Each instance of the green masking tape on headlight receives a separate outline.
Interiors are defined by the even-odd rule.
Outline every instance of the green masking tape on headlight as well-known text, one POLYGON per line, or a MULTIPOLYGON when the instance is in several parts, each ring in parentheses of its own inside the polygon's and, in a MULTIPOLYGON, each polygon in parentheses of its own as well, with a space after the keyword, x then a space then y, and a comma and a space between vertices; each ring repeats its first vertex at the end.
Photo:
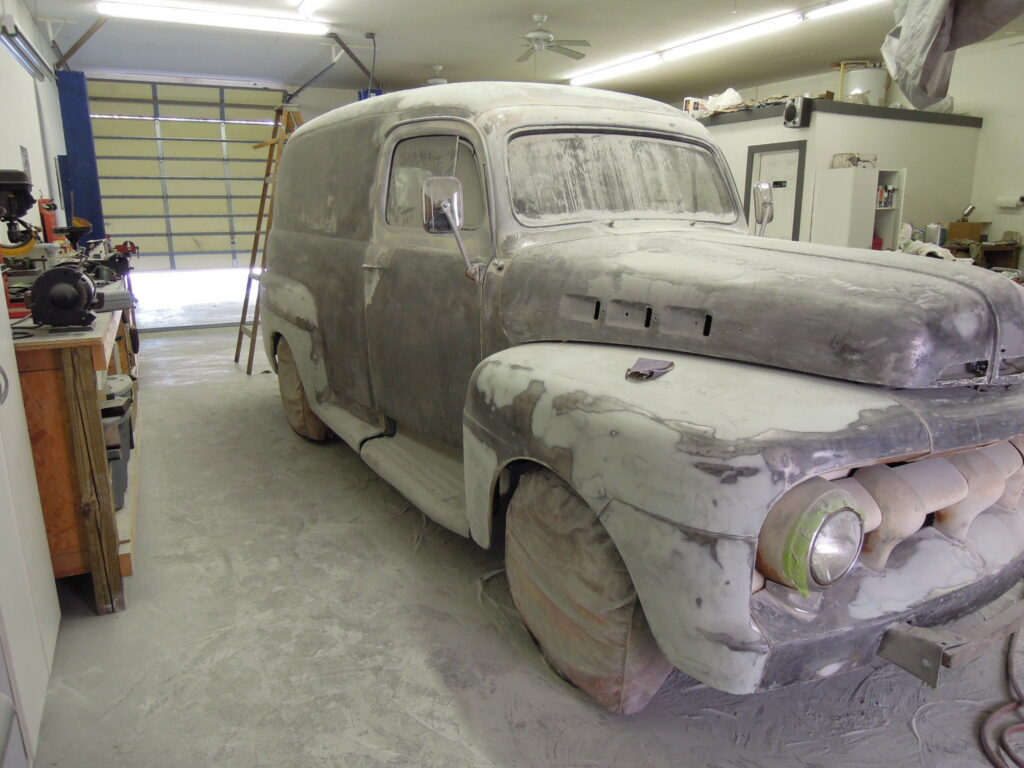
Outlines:
POLYGON ((854 512, 864 521, 864 512, 853 505, 853 501, 843 493, 835 491, 818 498, 803 514, 799 515, 791 528, 783 546, 782 561, 783 573, 804 597, 810 595, 810 557, 812 543, 827 517, 846 507, 854 512))

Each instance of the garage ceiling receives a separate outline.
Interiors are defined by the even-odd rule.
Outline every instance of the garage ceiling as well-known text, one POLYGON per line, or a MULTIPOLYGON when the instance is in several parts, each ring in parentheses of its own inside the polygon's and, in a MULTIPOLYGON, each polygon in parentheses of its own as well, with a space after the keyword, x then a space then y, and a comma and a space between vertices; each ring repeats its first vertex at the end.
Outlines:
MULTIPOLYGON (((431 66, 441 65, 448 80, 535 80, 561 83, 580 70, 642 52, 665 49, 680 40, 813 3, 798 2, 788 6, 778 0, 593 0, 545 0, 529 3, 519 0, 485 3, 475 0, 328 0, 315 17, 328 22, 369 67, 374 56, 365 34, 373 31, 377 39, 376 74, 388 91, 419 85, 432 75, 431 66), (523 42, 515 36, 533 28, 532 13, 548 13, 547 28, 560 38, 587 39, 593 44, 582 62, 545 52, 524 63, 515 63, 523 42)), ((333 47, 323 39, 112 18, 74 57, 72 67, 94 73, 177 75, 296 86, 330 63, 333 47)), ((894 22, 889 3, 806 23, 767 37, 669 63, 598 85, 677 102, 685 95, 706 95, 734 85, 738 87, 820 71, 839 59, 878 58, 879 45, 894 22)), ((56 35, 59 48, 67 51, 98 16, 90 0, 36 0, 32 8, 37 18, 70 20, 56 35)), ((344 59, 315 85, 351 89, 366 87, 366 79, 352 62, 344 59)), ((250 0, 246 8, 295 13, 297 0, 250 0)), ((1010 33, 1024 32, 1020 23, 1010 33)))

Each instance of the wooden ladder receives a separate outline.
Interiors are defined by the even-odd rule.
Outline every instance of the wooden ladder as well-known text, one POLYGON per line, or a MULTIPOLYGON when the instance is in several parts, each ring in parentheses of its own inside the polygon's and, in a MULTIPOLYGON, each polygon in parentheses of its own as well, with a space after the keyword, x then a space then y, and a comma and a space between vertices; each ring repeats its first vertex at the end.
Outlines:
POLYGON ((253 149, 268 148, 265 171, 258 211, 244 298, 238 332, 234 362, 239 363, 244 337, 249 336, 249 344, 246 371, 251 376, 258 334, 260 314, 260 301, 259 290, 252 298, 253 284, 259 280, 267 265, 266 241, 273 223, 274 199, 276 176, 285 143, 302 123, 301 113, 292 105, 285 104, 275 108, 275 118, 271 139, 253 145, 253 149), (251 325, 248 320, 249 305, 252 299, 253 315, 251 325), (260 254, 260 262, 257 270, 256 256, 260 254), (264 245, 261 250, 261 237, 264 245))

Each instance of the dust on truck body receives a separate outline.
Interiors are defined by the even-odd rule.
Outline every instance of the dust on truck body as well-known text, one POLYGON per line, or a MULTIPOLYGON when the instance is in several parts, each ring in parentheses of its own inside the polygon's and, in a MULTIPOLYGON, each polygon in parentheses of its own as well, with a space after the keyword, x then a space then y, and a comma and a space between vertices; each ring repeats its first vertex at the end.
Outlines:
POLYGON ((306 437, 339 436, 430 518, 488 548, 506 539, 510 586, 524 620, 562 672, 610 709, 641 709, 672 665, 714 687, 741 694, 835 674, 884 655, 932 682, 939 666, 957 663, 946 625, 999 598, 1008 608, 960 639, 968 652, 1017 624, 1018 604, 1009 593, 1024 572, 1024 516, 1018 506, 1024 482, 1024 293, 1015 283, 976 267, 912 256, 750 237, 726 163, 702 126, 664 104, 621 94, 543 85, 478 83, 422 88, 343 107, 307 123, 288 141, 277 183, 275 217, 261 289, 265 345, 278 368, 288 421, 306 437), (595 562, 636 605, 625 621, 654 638, 633 680, 607 681, 580 650, 605 630, 572 623, 574 606, 598 597, 571 592, 595 562), (458 232, 432 221, 423 196, 439 179, 455 191, 446 202, 458 232), (674 364, 666 375, 642 382, 624 376, 640 357, 674 364), (589 520, 557 529, 528 521, 552 518, 589 520), (535 595, 563 589, 559 601, 535 595), (587 545, 573 535, 587 525, 587 545))

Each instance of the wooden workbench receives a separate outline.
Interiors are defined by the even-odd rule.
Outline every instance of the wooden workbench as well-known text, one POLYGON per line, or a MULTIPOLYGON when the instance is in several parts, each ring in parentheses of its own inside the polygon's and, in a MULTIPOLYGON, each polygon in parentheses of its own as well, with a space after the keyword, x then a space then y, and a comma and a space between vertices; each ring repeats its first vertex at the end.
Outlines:
POLYGON ((15 339, 15 349, 47 535, 55 578, 91 573, 98 613, 109 613, 125 608, 122 575, 131 574, 131 541, 134 525, 130 515, 125 518, 119 535, 102 424, 101 410, 107 373, 135 373, 135 357, 132 351, 128 327, 120 311, 99 314, 91 330, 53 332, 47 327, 31 330, 14 328, 28 333, 28 337, 15 339))

